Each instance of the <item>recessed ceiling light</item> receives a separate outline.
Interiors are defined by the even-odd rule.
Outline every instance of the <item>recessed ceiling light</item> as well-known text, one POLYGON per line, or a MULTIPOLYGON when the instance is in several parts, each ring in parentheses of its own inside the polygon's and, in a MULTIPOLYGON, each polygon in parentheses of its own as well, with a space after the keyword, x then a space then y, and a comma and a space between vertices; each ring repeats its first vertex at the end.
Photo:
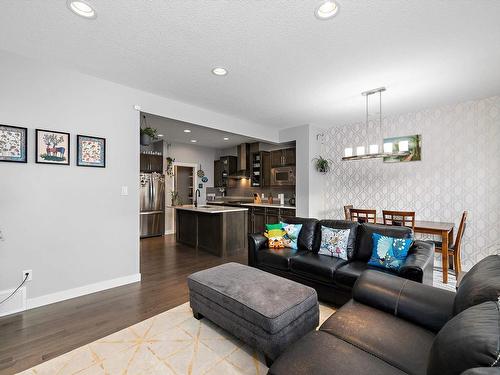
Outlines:
POLYGON ((158 134, 158 137, 163 137, 165 135, 161 134, 158 134))
POLYGON ((185 128, 184 133, 191 133, 191 130, 187 129, 186 130, 185 128))
POLYGON ((339 10, 339 5, 335 2, 332 0, 327 0, 320 3, 315 10, 315 15, 318 19, 323 20, 325 20, 331 18, 337 14, 339 10))
POLYGON ((226 69, 221 67, 215 67, 212 71, 213 74, 219 76, 224 76, 228 73, 226 69))
POLYGON ((189 142, 196 143, 197 141, 198 140, 193 139, 189 142))
POLYGON ((223 139, 224 141, 228 141, 230 139, 228 137, 224 137, 223 139))
POLYGON ((96 19, 97 15, 96 11, 87 2, 80 0, 67 0, 67 5, 70 10, 76 14, 85 18, 92 19, 96 19))

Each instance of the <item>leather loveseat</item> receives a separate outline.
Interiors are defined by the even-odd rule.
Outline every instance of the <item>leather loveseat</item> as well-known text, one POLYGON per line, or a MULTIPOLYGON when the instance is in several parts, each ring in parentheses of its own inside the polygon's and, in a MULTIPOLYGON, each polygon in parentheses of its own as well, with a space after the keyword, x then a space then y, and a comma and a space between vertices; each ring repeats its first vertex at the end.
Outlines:
MULTIPOLYGON (((298 249, 285 248, 281 249, 269 249, 267 245, 267 238, 260 234, 249 234, 248 259, 249 265, 259 268, 266 271, 301 283, 315 288, 320 299, 340 306, 347 302, 352 297, 352 289, 356 281, 363 271, 373 269, 380 272, 391 273, 391 271, 367 265, 373 249, 372 232, 396 238, 409 238, 414 235, 410 228, 398 226, 388 226, 355 222, 342 220, 321 220, 297 217, 288 219, 286 223, 295 224, 303 224, 298 237, 298 249), (339 258, 318 254, 321 242, 321 226, 339 229, 350 229, 347 249, 348 253, 348 261, 339 258)), ((405 263, 396 275, 414 281, 431 285, 433 279, 434 247, 433 243, 422 241, 414 241, 405 263)))
POLYGON ((353 298, 323 323, 317 331, 312 331, 288 348, 271 366, 269 374, 274 375, 324 374, 381 375, 409 374, 414 375, 500 375, 500 255, 491 255, 478 263, 464 276, 456 292, 436 288, 378 272, 366 271, 359 278, 353 290, 353 298))

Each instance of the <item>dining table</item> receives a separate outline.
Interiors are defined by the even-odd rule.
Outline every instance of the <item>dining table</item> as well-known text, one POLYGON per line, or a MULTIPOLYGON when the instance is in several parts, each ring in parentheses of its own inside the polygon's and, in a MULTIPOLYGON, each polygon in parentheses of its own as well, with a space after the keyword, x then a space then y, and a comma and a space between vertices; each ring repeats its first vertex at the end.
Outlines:
MULTIPOLYGON (((449 247, 453 242, 454 223, 443 222, 427 221, 415 220, 414 232, 417 233, 433 235, 441 237, 442 245, 441 249, 442 261, 442 281, 444 284, 448 283, 449 254, 449 247)), ((377 223, 383 224, 383 218, 377 218, 377 223)))

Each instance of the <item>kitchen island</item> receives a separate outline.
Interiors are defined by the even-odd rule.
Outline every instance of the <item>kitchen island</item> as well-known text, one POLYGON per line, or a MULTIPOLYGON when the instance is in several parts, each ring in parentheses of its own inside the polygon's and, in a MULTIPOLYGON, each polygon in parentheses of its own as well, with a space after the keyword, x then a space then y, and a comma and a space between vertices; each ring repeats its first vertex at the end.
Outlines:
POLYGON ((208 252, 221 257, 225 257, 247 251, 248 208, 231 207, 223 206, 203 206, 186 205, 174 207, 176 211, 176 241, 185 245, 208 252))

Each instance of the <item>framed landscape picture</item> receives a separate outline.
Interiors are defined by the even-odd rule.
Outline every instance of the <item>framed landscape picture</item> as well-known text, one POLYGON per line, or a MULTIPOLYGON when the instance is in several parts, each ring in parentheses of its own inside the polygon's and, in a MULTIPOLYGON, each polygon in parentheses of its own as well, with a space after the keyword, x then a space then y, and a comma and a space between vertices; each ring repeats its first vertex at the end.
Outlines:
POLYGON ((77 135, 77 166, 94 167, 99 167, 104 168, 106 161, 106 142, 105 138, 95 137, 93 136, 77 135))
POLYGON ((36 135, 35 139, 36 143, 36 163, 68 165, 70 164, 70 134, 68 133, 48 130, 36 129, 36 135))
POLYGON ((16 126, 0 125, 0 161, 27 163, 27 128, 19 127, 16 126))

